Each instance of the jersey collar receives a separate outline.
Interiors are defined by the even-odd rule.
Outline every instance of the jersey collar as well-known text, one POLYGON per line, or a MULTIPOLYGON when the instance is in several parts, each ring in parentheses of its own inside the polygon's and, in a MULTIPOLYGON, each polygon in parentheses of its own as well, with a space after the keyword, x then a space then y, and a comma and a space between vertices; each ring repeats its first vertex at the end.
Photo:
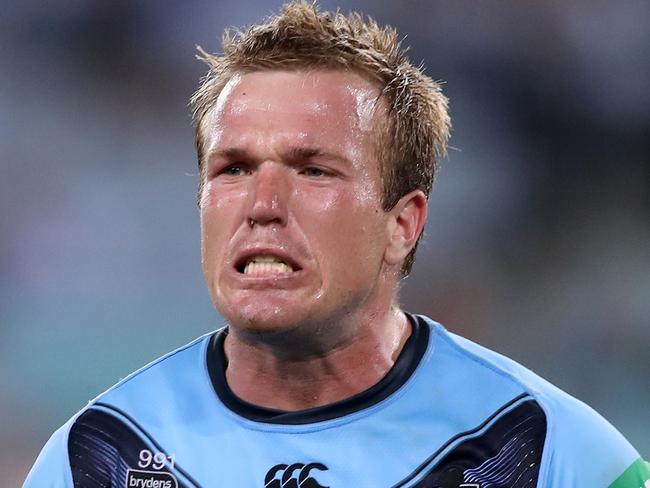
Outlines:
POLYGON ((224 351, 224 341, 228 331, 227 327, 216 332, 211 338, 207 353, 207 366, 212 384, 217 395, 224 405, 236 414, 253 421, 274 424, 300 425, 331 420, 371 407, 394 393, 409 379, 419 364, 427 348, 429 340, 429 327, 421 318, 407 313, 407 317, 412 327, 412 331, 394 365, 380 381, 368 389, 344 400, 322 406, 299 411, 284 411, 258 406, 247 402, 236 396, 227 384, 226 377, 227 360, 224 351))

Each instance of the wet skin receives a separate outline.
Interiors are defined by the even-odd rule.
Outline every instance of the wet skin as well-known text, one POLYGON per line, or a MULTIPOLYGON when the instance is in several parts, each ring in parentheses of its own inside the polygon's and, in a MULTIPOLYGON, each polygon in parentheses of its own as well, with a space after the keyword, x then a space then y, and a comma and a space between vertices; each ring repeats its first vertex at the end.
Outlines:
POLYGON ((421 231, 426 214, 426 198, 418 191, 405 196, 389 213, 381 209, 381 183, 373 136, 376 116, 385 116, 381 106, 375 111, 378 89, 358 75, 339 71, 265 71, 235 76, 229 81, 201 128, 206 146, 204 185, 200 200, 203 270, 213 302, 231 326, 225 349, 229 359, 228 380, 235 393, 252 402, 278 408, 303 408, 346 397, 374 384, 388 371, 408 334, 405 317, 394 304, 399 268, 421 231), (281 261, 284 265, 249 265, 254 258, 281 261), (301 398, 282 401, 276 392, 298 392, 301 398), (265 384, 268 396, 259 388, 265 384))

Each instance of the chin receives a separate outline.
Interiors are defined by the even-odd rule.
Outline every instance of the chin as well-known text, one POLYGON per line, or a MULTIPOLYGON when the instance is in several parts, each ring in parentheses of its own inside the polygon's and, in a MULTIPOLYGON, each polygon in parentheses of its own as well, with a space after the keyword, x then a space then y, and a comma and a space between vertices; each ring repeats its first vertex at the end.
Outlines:
POLYGON ((231 301, 227 306, 218 308, 232 328, 249 335, 260 336, 287 333, 300 327, 300 324, 304 322, 305 316, 302 321, 299 304, 284 300, 266 300, 253 298, 252 300, 245 300, 241 302, 231 301))

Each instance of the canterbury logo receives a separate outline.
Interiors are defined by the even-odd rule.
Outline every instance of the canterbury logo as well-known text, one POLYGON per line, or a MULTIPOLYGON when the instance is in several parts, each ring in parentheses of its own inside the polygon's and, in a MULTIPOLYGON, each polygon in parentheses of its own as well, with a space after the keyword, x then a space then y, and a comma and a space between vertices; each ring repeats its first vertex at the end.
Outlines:
POLYGON ((274 466, 268 471, 265 477, 265 488, 330 488, 320 484, 313 476, 312 470, 325 471, 329 469, 321 463, 312 463, 306 464, 296 463, 291 465, 281 464, 274 466))

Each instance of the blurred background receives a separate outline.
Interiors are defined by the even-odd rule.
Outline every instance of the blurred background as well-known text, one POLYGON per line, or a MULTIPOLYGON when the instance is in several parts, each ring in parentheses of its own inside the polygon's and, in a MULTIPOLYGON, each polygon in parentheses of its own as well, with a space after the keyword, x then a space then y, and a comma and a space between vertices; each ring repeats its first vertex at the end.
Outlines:
MULTIPOLYGON (((650 201, 648 161, 650 157, 650 4, 646 0, 517 2, 513 1, 321 1, 323 9, 359 10, 399 29, 416 63, 424 61, 429 76, 445 81, 454 123, 453 149, 440 172, 430 202, 430 218, 414 271, 402 292, 408 310, 426 313, 457 332, 518 360, 600 411, 650 459, 650 201)), ((0 392, 0 468, 4 486, 19 486, 48 436, 94 396, 143 364, 221 324, 205 289, 200 269, 195 152, 187 101, 205 70, 194 58, 196 43, 215 53, 224 27, 249 25, 276 10, 280 1, 52 1, 4 2, 0 13, 0 392)))

